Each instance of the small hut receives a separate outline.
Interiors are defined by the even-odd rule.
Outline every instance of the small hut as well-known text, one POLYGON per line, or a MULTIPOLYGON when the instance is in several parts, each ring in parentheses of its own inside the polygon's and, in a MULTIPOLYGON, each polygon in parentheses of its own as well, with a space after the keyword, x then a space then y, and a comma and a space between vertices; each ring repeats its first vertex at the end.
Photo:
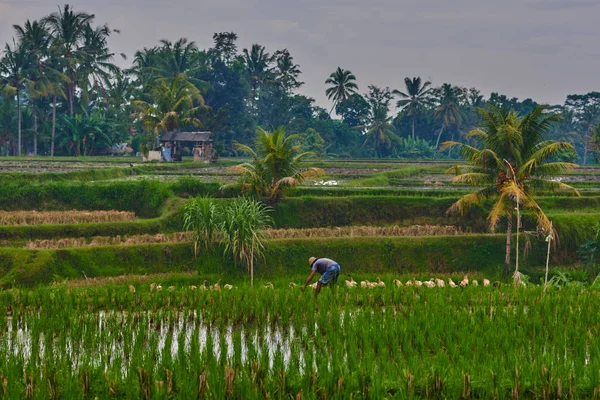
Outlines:
POLYGON ((160 141, 163 146, 163 159, 166 161, 170 161, 179 158, 181 148, 186 147, 190 149, 196 162, 213 162, 217 160, 213 152, 213 141, 211 132, 169 132, 164 134, 160 141))

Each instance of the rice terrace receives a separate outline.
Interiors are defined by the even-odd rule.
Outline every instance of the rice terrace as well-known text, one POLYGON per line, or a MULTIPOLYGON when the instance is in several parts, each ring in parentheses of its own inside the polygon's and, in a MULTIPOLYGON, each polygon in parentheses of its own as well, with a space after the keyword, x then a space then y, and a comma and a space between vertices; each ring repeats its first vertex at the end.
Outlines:
POLYGON ((44 11, 14 28, 0 57, 0 399, 538 399, 581 398, 600 399, 600 125, 600 93, 569 94, 562 104, 548 104, 410 76, 390 83, 393 87, 369 85, 341 66, 323 75, 322 102, 305 95, 300 68, 287 48, 271 49, 257 43, 243 49, 235 32, 215 33, 211 41, 165 40, 136 49, 133 59, 122 59, 108 47, 120 31, 102 24, 98 16, 68 5, 44 11))

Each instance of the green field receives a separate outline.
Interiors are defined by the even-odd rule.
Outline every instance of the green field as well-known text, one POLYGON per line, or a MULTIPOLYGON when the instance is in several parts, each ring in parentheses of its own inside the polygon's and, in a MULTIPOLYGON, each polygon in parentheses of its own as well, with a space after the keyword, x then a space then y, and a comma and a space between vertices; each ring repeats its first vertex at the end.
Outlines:
POLYGON ((492 202, 484 202, 462 215, 448 215, 448 208, 472 188, 451 183, 447 163, 355 160, 311 162, 325 170, 324 181, 335 180, 335 185, 306 185, 290 190, 270 213, 275 223, 264 243, 264 257, 257 259, 255 285, 251 287, 245 270, 226 257, 220 244, 195 255, 189 233, 183 233, 183 208, 193 196, 212 196, 220 207, 231 203, 241 190, 229 168, 240 160, 223 160, 216 164, 177 163, 145 164, 130 158, 101 157, 80 159, 0 158, 0 274, 0 326, 0 398, 439 398, 591 398, 600 394, 597 319, 591 311, 600 305, 593 281, 598 270, 582 261, 578 250, 593 236, 600 219, 600 167, 585 167, 561 178, 581 189, 581 198, 565 192, 539 192, 537 200, 557 228, 559 239, 549 258, 552 287, 543 291, 547 245, 543 236, 535 235, 535 221, 526 212, 519 247, 520 269, 528 286, 516 288, 503 277, 506 236, 503 223, 492 233, 486 220, 492 202), (342 280, 384 280, 386 288, 347 288, 343 281, 335 292, 327 289, 317 298, 288 283, 302 284, 309 272, 306 260, 312 255, 330 257, 342 264, 342 280), (395 286, 392 280, 422 282, 442 278, 446 287, 395 286), (233 290, 201 290, 204 281, 233 285, 233 290), (455 289, 448 287, 448 278, 458 283, 467 274, 471 285, 455 289), (160 284, 163 290, 151 290, 151 283, 160 284), (276 289, 262 287, 271 281, 276 289))
POLYGON ((50 287, 24 291, 14 289, 0 293, 0 321, 6 329, 0 340, 0 392, 4 398, 193 398, 380 398, 592 398, 599 391, 600 345, 598 333, 599 316, 590 311, 600 306, 597 292, 579 288, 543 293, 542 288, 485 287, 451 288, 393 287, 391 274, 383 276, 387 288, 326 290, 316 301, 311 293, 287 286, 288 280, 274 278, 275 289, 252 288, 236 281, 232 290, 200 291, 203 275, 188 275, 99 282, 94 286, 58 283, 50 287), (151 283, 158 283, 163 290, 151 290, 151 283))

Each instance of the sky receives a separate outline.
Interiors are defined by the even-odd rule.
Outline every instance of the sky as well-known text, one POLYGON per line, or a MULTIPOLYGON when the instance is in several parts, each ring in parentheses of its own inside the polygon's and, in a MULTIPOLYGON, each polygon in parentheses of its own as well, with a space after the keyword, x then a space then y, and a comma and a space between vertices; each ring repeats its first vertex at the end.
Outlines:
MULTIPOLYGON (((497 92, 522 99, 530 97, 541 103, 562 104, 567 95, 600 90, 600 0, 266 0, 71 0, 75 10, 96 14, 96 23, 106 23, 122 32, 111 39, 110 45, 115 54, 124 53, 131 59, 136 50, 155 45, 161 39, 175 40, 185 36, 203 49, 211 46, 213 32, 234 31, 239 35, 239 50, 260 42, 270 53, 286 47, 303 72, 301 78, 305 83, 299 92, 316 99, 323 108, 330 105, 324 94, 326 78, 339 66, 356 74, 361 93, 367 92, 368 85, 388 86, 392 89, 402 89, 405 77, 420 76, 438 86, 445 82, 479 89, 485 94, 497 92)), ((37 19, 58 10, 59 2, 47 0, 0 0, 0 44, 12 40, 12 24, 21 24, 27 19, 37 19)))

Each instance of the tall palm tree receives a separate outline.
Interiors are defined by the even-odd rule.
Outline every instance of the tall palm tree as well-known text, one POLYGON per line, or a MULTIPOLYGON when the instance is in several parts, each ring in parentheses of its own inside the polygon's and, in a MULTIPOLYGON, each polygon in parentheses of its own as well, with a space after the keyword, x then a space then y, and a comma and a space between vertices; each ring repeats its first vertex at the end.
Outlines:
POLYGON ((333 105, 329 113, 329 116, 337 104, 342 101, 347 100, 350 96, 358 91, 358 85, 355 83, 356 79, 355 75, 349 70, 345 70, 339 67, 329 76, 329 77, 324 84, 331 85, 326 91, 327 98, 333 101, 333 105))
POLYGON ((30 83, 28 76, 28 71, 31 60, 27 48, 21 43, 16 43, 14 39, 12 49, 8 43, 5 46, 3 57, 0 61, 0 86, 4 87, 7 92, 16 96, 17 111, 18 117, 18 134, 17 155, 20 156, 22 149, 22 125, 21 102, 21 93, 30 83))
POLYGON ((397 103, 397 107, 404 111, 407 115, 412 117, 412 138, 415 139, 415 128, 416 118, 419 112, 428 102, 431 89, 430 87, 431 83, 429 80, 421 84, 421 77, 415 77, 413 78, 405 77, 405 92, 397 90, 392 91, 394 94, 400 96, 400 100, 397 103))
POLYGON ((166 78, 173 78, 182 73, 186 73, 188 77, 192 76, 199 68, 197 61, 198 48, 195 42, 191 41, 186 38, 181 38, 174 43, 167 40, 160 40, 161 46, 158 51, 159 55, 158 60, 160 64, 158 68, 160 75, 166 78))
POLYGON ((271 79, 272 74, 271 65, 273 58, 266 50, 264 46, 257 44, 252 44, 250 51, 247 49, 243 49, 242 53, 242 57, 249 78, 252 91, 252 102, 253 108, 255 107, 260 87, 262 84, 271 79))
POLYGON ((29 92, 32 102, 33 124, 33 153, 37 156, 38 111, 37 102, 40 98, 48 96, 50 92, 52 84, 48 76, 52 74, 45 62, 46 57, 47 59, 51 38, 49 32, 43 22, 27 20, 23 26, 17 25, 13 25, 18 38, 28 50, 32 60, 28 73, 30 82, 29 88, 29 92))
POLYGON ((435 112, 435 118, 442 121, 442 126, 438 134, 435 147, 438 148, 440 139, 444 130, 450 127, 455 128, 463 122, 463 116, 459 101, 459 97, 462 93, 460 88, 454 87, 448 83, 444 83, 441 88, 441 96, 440 103, 435 112))
POLYGON ((83 105, 87 105, 91 100, 91 93, 92 89, 100 89, 104 91, 103 82, 120 71, 118 67, 112 63, 115 54, 109 51, 107 41, 113 31, 107 24, 93 28, 88 23, 83 30, 83 34, 81 43, 77 50, 77 55, 78 63, 75 74, 78 85, 81 90, 81 98, 83 105))
MULTIPOLYGON (((548 232, 552 229, 550 221, 535 200, 535 189, 551 190, 558 189, 571 190, 575 195, 579 195, 577 190, 568 185, 548 179, 553 176, 572 169, 577 166, 571 163, 554 161, 555 157, 565 150, 572 150, 573 146, 568 143, 544 140, 544 137, 559 119, 557 114, 546 113, 544 107, 539 106, 525 116, 520 116, 515 111, 491 106, 486 110, 480 109, 484 123, 483 129, 472 130, 467 136, 477 141, 477 147, 452 141, 443 143, 442 149, 458 147, 468 164, 451 168, 448 172, 456 175, 452 181, 478 186, 482 188, 461 198, 450 207, 448 213, 463 213, 471 206, 491 197, 496 200, 487 218, 493 232, 502 217, 507 220, 506 243, 505 276, 508 276, 508 270, 511 260, 511 242, 515 205, 531 212, 536 218, 538 227, 548 232)), ((517 214, 517 230, 520 224, 520 215, 517 214)), ((519 277, 517 264, 514 277, 519 277)))
POLYGON ((201 126, 201 123, 197 116, 198 112, 204 107, 204 100, 198 88, 187 80, 185 74, 179 74, 170 81, 165 78, 159 78, 151 85, 151 93, 152 101, 148 102, 141 100, 134 100, 133 105, 138 111, 135 116, 141 119, 145 129, 153 131, 157 137, 160 132, 171 132, 177 129, 181 126, 201 126))
POLYGON ((322 170, 318 168, 305 168, 299 163, 305 158, 314 154, 310 152, 302 152, 302 146, 296 143, 301 139, 302 135, 291 135, 287 136, 283 126, 272 132, 266 131, 259 127, 256 133, 256 152, 248 146, 240 144, 236 145, 237 149, 249 155, 252 161, 231 168, 233 171, 241 174, 244 190, 255 192, 258 196, 267 198, 271 205, 275 205, 281 197, 282 190, 302 183, 308 179, 315 178, 323 174, 322 170))
POLYGON ((62 9, 44 18, 43 22, 48 25, 53 36, 53 46, 55 46, 60 56, 64 58, 63 62, 64 72, 69 80, 65 85, 65 92, 67 99, 69 114, 74 115, 74 101, 77 83, 76 68, 79 61, 77 58, 78 54, 77 50, 80 45, 88 26, 94 20, 94 15, 81 12, 74 12, 70 5, 65 5, 62 9))

